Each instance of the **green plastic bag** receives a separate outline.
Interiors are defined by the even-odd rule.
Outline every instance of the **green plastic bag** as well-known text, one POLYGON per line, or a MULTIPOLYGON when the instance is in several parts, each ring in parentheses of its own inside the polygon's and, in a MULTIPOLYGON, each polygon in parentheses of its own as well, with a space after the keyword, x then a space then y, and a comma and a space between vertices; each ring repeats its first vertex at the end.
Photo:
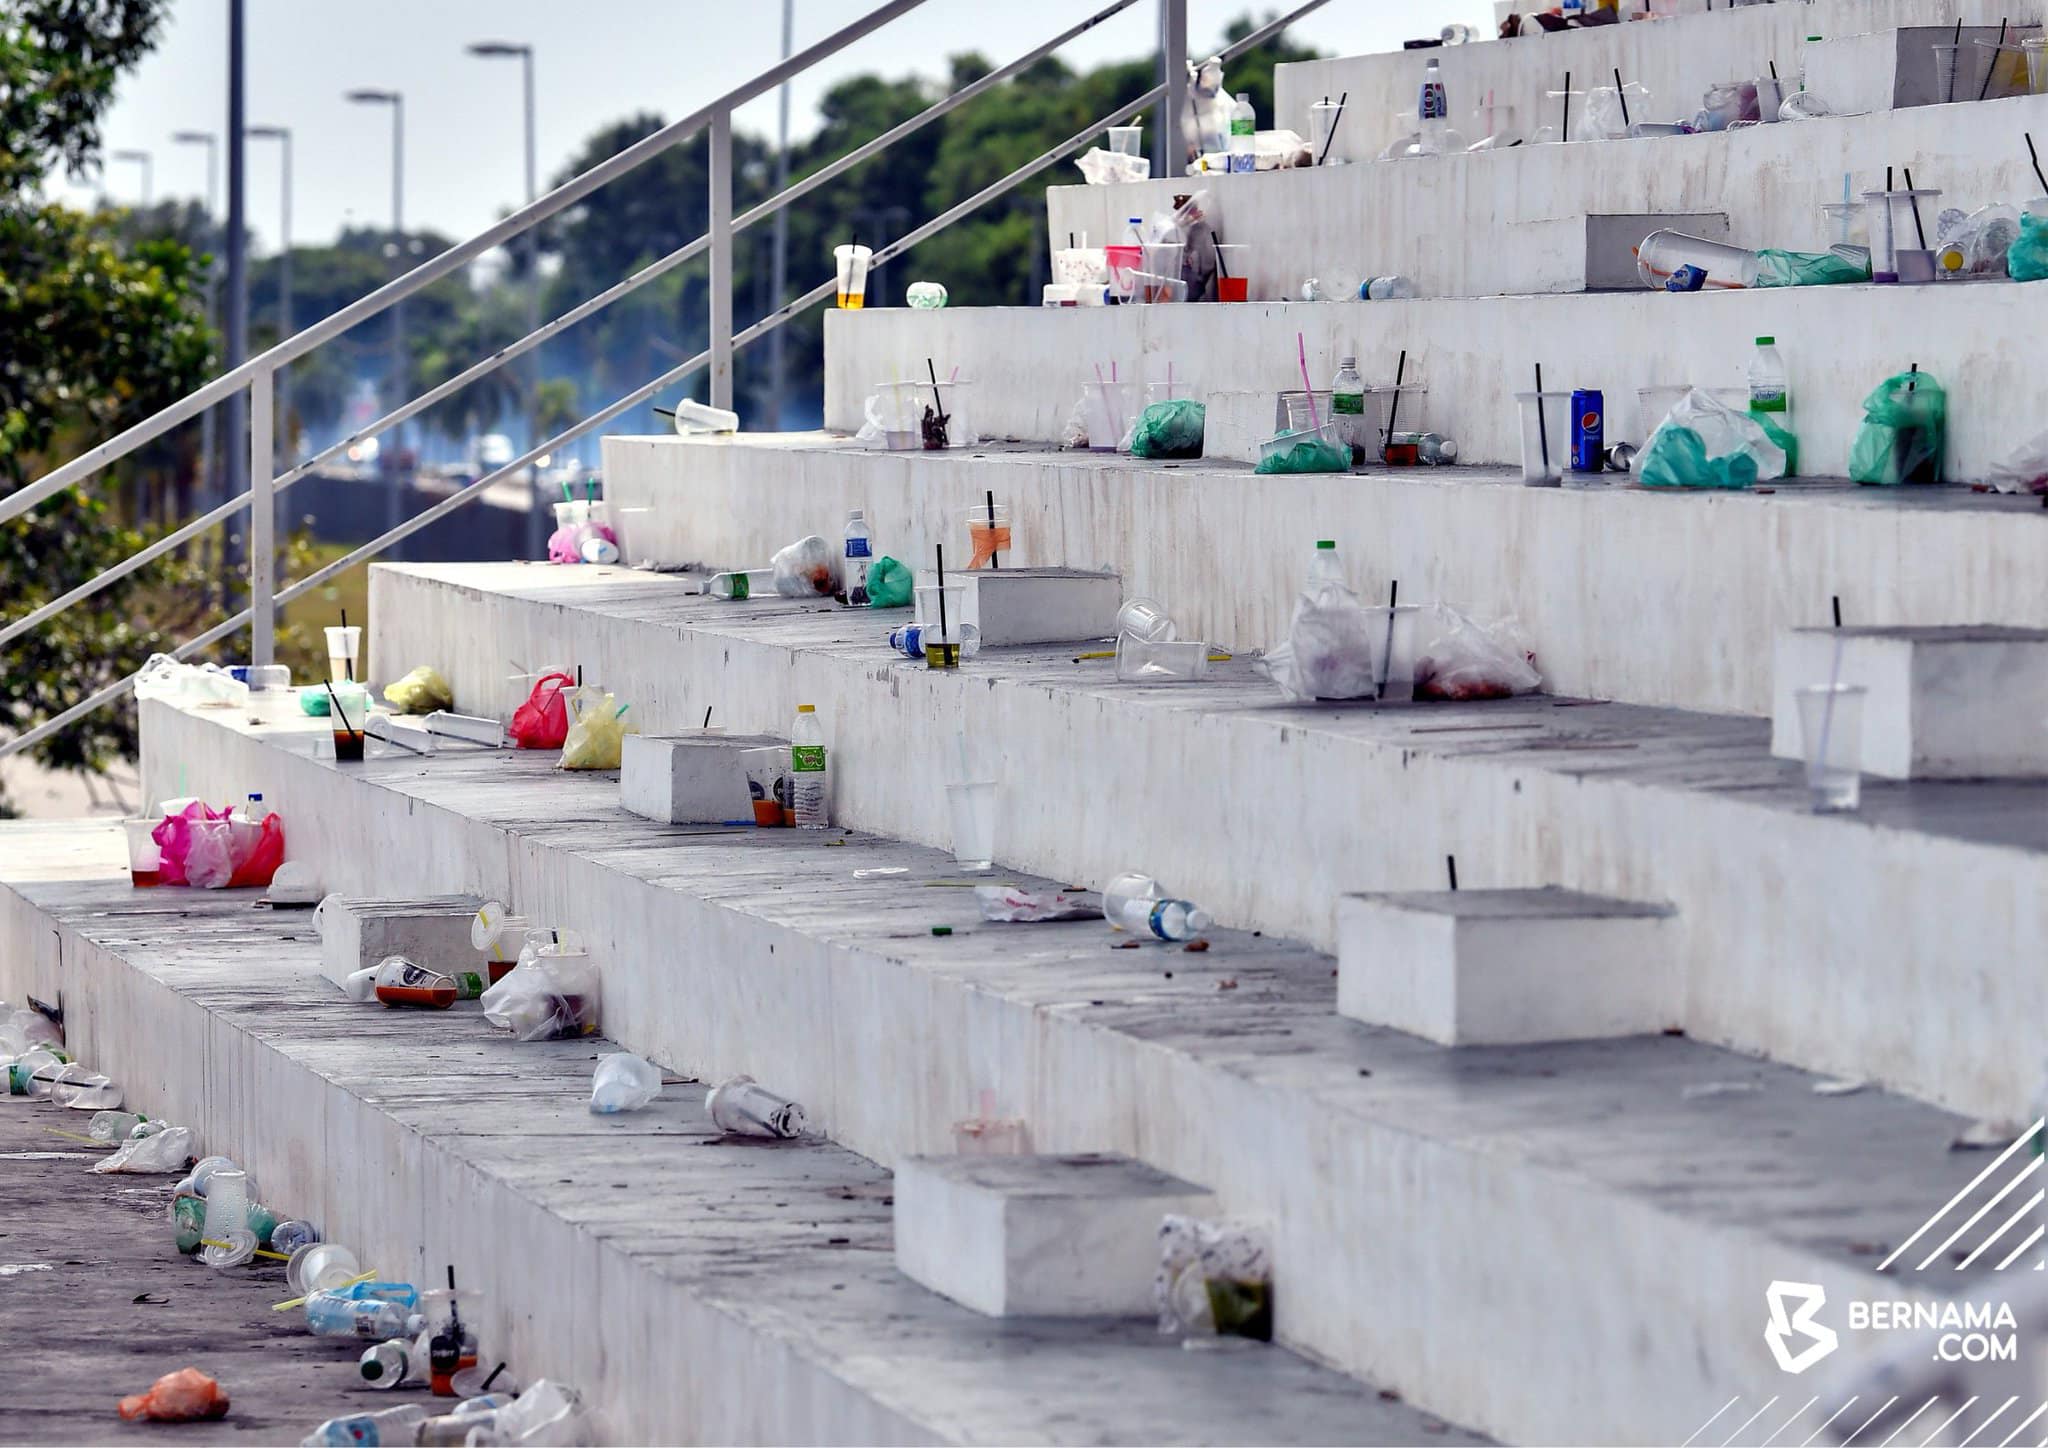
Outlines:
POLYGON ((1946 413, 1945 391, 1936 378, 1922 371, 1891 375, 1863 401, 1865 418, 1851 447, 1849 476, 1858 483, 1884 485, 1942 483, 1946 413))
POLYGON ((1741 450, 1710 459, 1706 446, 1698 431, 1669 421, 1658 428, 1634 466, 1644 487, 1675 487, 1703 489, 1745 489, 1755 485, 1758 469, 1755 459, 1741 450))
POLYGON ((2007 253, 2007 271, 2013 281, 2027 281, 2048 279, 2048 217, 2038 216, 2031 209, 2020 214, 2018 232, 2007 253))
POLYGON ((1785 453, 1784 478, 1796 477, 1799 454, 1799 444, 1797 435, 1774 419, 1772 414, 1751 411, 1748 415, 1762 427, 1770 441, 1785 453))
POLYGON ((1205 426, 1205 405, 1198 401, 1179 399, 1153 403, 1145 408, 1135 427, 1130 451, 1132 456, 1150 459, 1172 459, 1199 458, 1203 451, 1205 426))
POLYGON ((883 556, 875 561, 869 569, 866 582, 869 606, 875 608, 891 608, 908 606, 912 603, 913 575, 909 568, 891 557, 883 556))
POLYGON ((1807 253, 1765 247, 1756 253, 1758 260, 1757 286, 1761 288, 1840 284, 1868 282, 1873 277, 1868 263, 1852 261, 1837 252, 1807 253))
POLYGON ((1305 434, 1302 439, 1283 451, 1264 456, 1254 469, 1257 474, 1289 474, 1349 471, 1350 451, 1347 446, 1331 442, 1310 434, 1305 434))

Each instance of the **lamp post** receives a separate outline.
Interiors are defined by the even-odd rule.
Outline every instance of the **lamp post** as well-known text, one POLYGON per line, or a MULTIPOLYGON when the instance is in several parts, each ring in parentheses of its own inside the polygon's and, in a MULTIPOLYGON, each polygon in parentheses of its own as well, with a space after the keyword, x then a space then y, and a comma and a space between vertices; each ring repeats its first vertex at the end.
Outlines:
POLYGON ((138 163, 141 169, 141 205, 146 210, 153 202, 152 172, 153 168, 153 156, 148 150, 130 148, 112 150, 108 158, 119 161, 138 163))
MULTIPOLYGON (((465 48, 470 55, 482 58, 517 58, 522 62, 524 90, 524 120, 526 201, 530 204, 537 199, 537 163, 535 106, 534 55, 531 45, 504 41, 478 41, 465 48)), ((539 263, 538 228, 529 228, 525 235, 527 270, 527 324, 529 335, 540 326, 541 275, 539 263)), ((536 463, 529 477, 528 522, 528 555, 539 555, 545 547, 548 531, 541 492, 540 470, 536 463)), ((539 443, 537 390, 542 377, 541 348, 536 346, 526 360, 529 448, 539 443)))
MULTIPOLYGON (((402 272, 405 266, 405 244, 403 218, 403 97, 399 91, 370 88, 347 91, 345 99, 353 103, 391 106, 392 118, 393 248, 397 269, 402 272)), ((402 301, 391 306, 391 371, 394 409, 409 401, 408 369, 406 365, 402 301)), ((386 472, 389 482, 386 512, 387 529, 398 526, 402 518, 402 479, 398 466, 402 457, 405 423, 392 428, 393 464, 386 472)), ((403 543, 393 545, 392 558, 402 557, 403 543)))
MULTIPOLYGON (((205 146, 207 155, 206 228, 210 257, 204 289, 205 318, 210 329, 218 325, 218 271, 219 231, 216 216, 218 201, 218 139, 213 132, 180 130, 171 136, 173 143, 205 146)), ((198 511, 204 511, 216 503, 216 418, 215 410, 210 407, 201 414, 201 460, 198 493, 198 511)))
MULTIPOLYGON (((278 341, 282 342, 294 334, 293 314, 291 225, 292 215, 292 133, 288 127, 258 125, 247 127, 246 133, 250 138, 275 139, 281 143, 279 264, 278 341)), ((275 372, 277 426, 276 437, 279 465, 287 465, 295 455, 291 443, 288 365, 280 365, 275 372)))

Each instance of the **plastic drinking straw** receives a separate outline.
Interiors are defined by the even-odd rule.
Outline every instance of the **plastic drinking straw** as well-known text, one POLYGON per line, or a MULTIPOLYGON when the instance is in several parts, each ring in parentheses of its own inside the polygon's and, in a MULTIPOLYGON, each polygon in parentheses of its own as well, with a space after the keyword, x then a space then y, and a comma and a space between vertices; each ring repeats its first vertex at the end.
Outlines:
POLYGON ((1960 34, 1962 27, 1962 20, 1958 18, 1955 25, 1951 43, 1955 50, 1956 62, 1951 66, 1946 97, 1947 102, 1954 103, 1955 72, 1960 63, 1960 34))
POLYGON ((1302 332, 1297 331, 1298 361, 1306 395, 1312 430, 1320 432, 1321 425, 1314 398, 1314 391, 1306 365, 1305 354, 1305 340, 1302 332))
POLYGON ((563 495, 564 502, 574 502, 571 484, 566 478, 560 484, 563 495))
POLYGON ((1121 410, 1116 404, 1114 391, 1112 386, 1116 376, 1116 365, 1113 359, 1110 365, 1110 379, 1106 383, 1103 378, 1101 366, 1098 362, 1095 366, 1098 383, 1104 390, 1105 411, 1110 413, 1119 439, 1122 435, 1121 410))
POLYGON ((1397 362, 1397 370, 1392 397, 1390 401, 1387 425, 1383 442, 1383 461, 1385 457, 1385 449, 1390 447, 1394 433, 1402 382, 1405 372, 1406 349, 1403 348, 1397 362))
POLYGON ((1211 234, 1212 246, 1220 275, 1224 277, 1229 276, 1225 259, 1222 255, 1220 238, 1213 228, 1211 234))
POLYGON ((1979 100, 1985 99, 1988 92, 1988 86, 1998 62, 1998 57, 2006 41, 2009 17, 2002 17, 1997 46, 1985 68, 1985 72, 1980 88, 1979 100))
POLYGON ((1398 578, 1391 582, 1389 604, 1389 614, 1382 670, 1376 693, 1376 700, 1383 698, 1391 674, 1392 662, 1391 650, 1398 595, 1398 578))
MULTIPOLYGON (((302 1306, 309 1299, 305 1295, 272 1305, 271 1311, 285 1311, 302 1306)), ((379 1275, 375 1269, 362 1273, 341 1284, 343 1288, 374 1279, 379 1275)))
POLYGON ((1567 70, 1564 77, 1563 106, 1563 123, 1559 138, 1560 142, 1569 141, 1569 114, 1571 87, 1571 72, 1567 70))
POLYGON ((1543 400, 1543 388, 1540 361, 1535 366, 1535 383, 1536 393, 1535 402, 1539 434, 1539 443, 1542 471, 1547 476, 1549 468, 1547 437, 1547 423, 1544 415, 1543 400))
POLYGON ((1914 185, 1910 169, 1905 167, 1903 174, 1916 225, 1916 233, 1920 249, 1925 250, 1926 244, 1917 195, 1913 195, 1914 185))
POLYGON ((1446 860, 1449 885, 1449 889, 1454 893, 1458 888, 1455 855, 1447 855, 1446 860))
POLYGON ((488 1377, 482 1382, 481 1391, 487 1392, 492 1384, 503 1372, 508 1364, 504 1361, 500 1361, 488 1377))
MULTIPOLYGON (((1625 128, 1630 124, 1625 94, 1625 90, 1618 67, 1614 67, 1613 74, 1625 128)), ((1775 69, 1773 65, 1773 77, 1775 80, 1775 69)))
POLYGON ((1322 153, 1318 156, 1316 164, 1323 165, 1333 141, 1348 102, 1348 89, 1340 95, 1336 114, 1332 119, 1330 131, 1326 137, 1322 153))
MULTIPOLYGON (((254 1251, 255 1256, 283 1261, 289 1261, 289 1254, 283 1254, 257 1247, 254 1251)), ((201 1245, 219 1247, 224 1250, 231 1250, 233 1245, 228 1242, 202 1238, 201 1245)))
MULTIPOLYGON (((988 523, 992 536, 996 528, 996 519, 994 511, 993 493, 992 489, 985 492, 985 501, 988 523)), ((999 554, 992 545, 990 555, 990 560, 992 569, 1000 570, 999 554)))
POLYGON ((947 624, 944 591, 943 545, 935 543, 937 580, 937 592, 940 620, 940 656, 942 665, 946 658, 946 649, 950 641, 950 631, 947 624))
POLYGON ((331 686, 331 682, 327 682, 324 686, 329 694, 332 708, 336 717, 341 720, 344 732, 354 732, 347 720, 345 715, 331 686))
POLYGON ((946 436, 946 429, 949 418, 945 412, 934 365, 932 359, 927 357, 927 369, 934 395, 935 409, 935 422, 942 436, 946 436))
POLYGON ((2030 132, 2023 133, 2026 140, 2032 165, 2038 181, 2042 186, 2044 193, 2048 193, 2048 174, 2044 176, 2035 146, 2030 132))
POLYGON ((1822 725, 1818 742, 1817 757, 1824 770, 1828 756, 1828 745, 1843 653, 1843 637, 1841 633, 1841 612, 1839 595, 1833 595, 1832 600, 1833 619, 1836 632, 1827 698, 1824 702, 1822 725))

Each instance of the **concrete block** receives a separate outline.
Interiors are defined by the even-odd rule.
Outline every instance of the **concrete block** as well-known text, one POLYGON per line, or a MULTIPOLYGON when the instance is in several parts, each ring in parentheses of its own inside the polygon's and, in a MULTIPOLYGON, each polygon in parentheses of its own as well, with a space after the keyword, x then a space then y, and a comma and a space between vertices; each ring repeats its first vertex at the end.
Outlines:
POLYGON ((909 1157, 899 1162, 895 1182, 895 1244, 898 1267, 919 1284, 987 1315, 1071 1317, 1140 1316, 1152 1311, 1159 1220, 1168 1213, 1203 1215, 1216 1209, 1211 1192, 1127 1157, 1092 1153, 1070 1155, 909 1157))
POLYGON ((979 628, 983 645, 1000 646, 1101 639, 1113 633, 1122 595, 1120 578, 1114 573, 1062 568, 1004 568, 969 571, 957 575, 967 586, 968 617, 979 628))
POLYGON ((1932 627, 1804 628, 1780 632, 1775 647, 1771 751, 1779 758, 1804 758, 1795 690, 1830 679, 1838 640, 1841 647, 1840 680, 1868 688, 1863 717, 1863 771, 1889 779, 2048 777, 2048 629, 1989 626, 1932 627))
POLYGON ((1668 907, 1550 888, 1345 895, 1339 905, 1339 1014, 1408 1032, 1447 1045, 1512 1044, 1646 1034, 1677 1023, 1681 980, 1668 907))
POLYGON ((411 899, 329 896, 319 909, 322 942, 321 965, 323 976, 339 987, 353 971, 376 965, 387 956, 398 954, 438 971, 483 970, 485 957, 470 945, 470 923, 483 902, 480 897, 465 895, 434 896, 411 899))
POLYGON ((702 731, 689 734, 626 736, 621 754, 620 805, 633 814, 665 823, 709 823, 754 818, 742 752, 789 743, 786 739, 766 734, 728 734, 702 731))
POLYGON ((1646 236, 1659 229, 1669 229, 1712 240, 1725 240, 1729 233, 1729 219, 1725 213, 1655 213, 1591 214, 1570 219, 1568 226, 1574 232, 1583 270, 1584 290, 1633 290, 1641 288, 1634 250, 1646 236))

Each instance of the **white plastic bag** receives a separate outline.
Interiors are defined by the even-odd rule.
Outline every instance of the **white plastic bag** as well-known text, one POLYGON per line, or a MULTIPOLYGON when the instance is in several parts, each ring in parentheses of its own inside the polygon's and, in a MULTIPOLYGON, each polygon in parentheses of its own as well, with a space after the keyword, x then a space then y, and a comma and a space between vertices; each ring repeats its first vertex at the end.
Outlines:
POLYGON ((1075 163, 1083 173, 1085 182, 1090 185, 1099 185, 1150 180, 1151 164, 1148 157, 1121 154, 1097 147, 1082 154, 1075 163))
POLYGON ((598 1032, 601 1002, 601 978, 587 951, 577 946, 552 943, 541 946, 531 961, 523 956, 520 964, 483 993, 479 1003, 488 1022, 511 1032, 518 1041, 570 1039, 598 1032))
POLYGON ((190 1128, 174 1126, 145 1137, 130 1139, 110 1155, 95 1163, 89 1170, 95 1173, 171 1174, 183 1172, 192 1149, 193 1134, 190 1128))
POLYGON ((1595 141, 1627 137, 1631 120, 1649 120, 1650 94, 1646 87, 1629 81, 1619 92, 1613 85, 1596 85, 1587 93, 1583 106, 1575 108, 1570 139, 1576 141, 1595 141))
POLYGON ((1989 482, 2000 493, 2048 493, 2048 430, 2024 440, 1993 465, 1986 477, 1989 482))
POLYGON ((610 1114, 638 1110, 653 1102, 661 1094, 662 1070, 640 1056, 623 1052, 601 1054, 594 1071, 590 1107, 594 1114, 610 1114))
POLYGON ((596 1426, 578 1391, 544 1378, 529 1386, 514 1402, 492 1413, 490 1425, 471 1430, 471 1441, 490 1444, 529 1445, 533 1448, 572 1448, 595 1441, 596 1426))
POLYGON ((231 842, 231 822, 226 819, 203 820, 195 819, 190 822, 190 844, 184 863, 187 882, 191 887, 212 889, 225 887, 232 878, 234 869, 231 842))
POLYGON ((1259 666, 1291 700, 1376 698, 1379 691, 1378 651, 1384 646, 1385 618, 1383 610, 1376 624, 1373 614, 1348 587, 1328 581, 1310 584, 1299 597, 1286 640, 1266 653, 1259 666))
POLYGON ((1264 1223, 1239 1219, 1209 1220, 1168 1213, 1161 1222, 1154 1293, 1161 1333, 1201 1338, 1221 1333, 1270 1340, 1272 1327, 1271 1293, 1273 1272, 1270 1230, 1264 1223))
POLYGON ((1754 418, 1738 412, 1703 389, 1694 388, 1686 393, 1646 440, 1634 468, 1644 486, 1737 487, 1749 485, 1730 470, 1729 461, 1735 454, 1746 454, 1755 464, 1754 483, 1768 482, 1784 476, 1786 456, 1754 418), (1662 437, 1670 429, 1687 429, 1696 435, 1704 451, 1703 457, 1662 437))
POLYGON ((1485 626, 1446 604, 1431 604, 1421 614, 1414 682, 1415 698, 1457 701, 1497 698, 1534 692, 1541 686, 1541 676, 1534 663, 1533 653, 1512 616, 1485 626))
POLYGON ((830 597, 839 591, 839 564, 833 549, 822 536, 809 535, 774 553, 771 562, 777 594, 786 597, 830 597))

